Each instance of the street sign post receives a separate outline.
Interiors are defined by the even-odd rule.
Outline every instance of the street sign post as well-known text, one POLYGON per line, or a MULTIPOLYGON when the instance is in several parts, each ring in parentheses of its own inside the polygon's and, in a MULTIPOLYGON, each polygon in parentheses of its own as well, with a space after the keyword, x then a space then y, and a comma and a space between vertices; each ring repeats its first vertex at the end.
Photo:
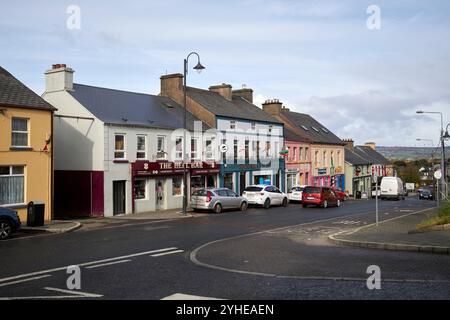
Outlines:
POLYGON ((440 207, 440 197, 441 199, 440 190, 440 181, 442 178, 442 171, 439 169, 435 171, 434 176, 434 177, 437 181, 437 197, 436 195, 437 203, 437 207, 440 207))
POLYGON ((379 200, 378 191, 379 189, 378 184, 378 180, 379 178, 377 174, 375 174, 374 177, 376 188, 375 190, 376 194, 376 224, 377 228, 379 224, 379 200))

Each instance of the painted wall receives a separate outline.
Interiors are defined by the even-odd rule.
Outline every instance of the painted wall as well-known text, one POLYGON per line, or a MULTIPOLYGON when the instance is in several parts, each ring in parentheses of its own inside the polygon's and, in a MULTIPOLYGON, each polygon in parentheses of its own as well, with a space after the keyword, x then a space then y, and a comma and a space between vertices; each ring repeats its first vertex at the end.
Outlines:
POLYGON ((285 145, 288 149, 289 152, 287 157, 285 158, 286 164, 286 171, 296 170, 298 171, 296 179, 298 185, 307 185, 311 184, 312 179, 311 164, 311 145, 306 143, 294 141, 285 140, 285 145), (299 153, 301 149, 301 154, 299 153))
POLYGON ((45 142, 52 134, 51 122, 52 118, 52 112, 39 110, 16 108, 7 108, 4 112, 0 114, 0 155, 0 166, 8 166, 12 165, 25 166, 25 186, 24 203, 13 209, 19 212, 18 213, 22 221, 26 221, 27 211, 25 205, 30 201, 43 201, 45 204, 45 220, 51 220, 52 204, 51 194, 52 184, 52 165, 51 161, 52 155, 52 145, 49 146, 49 152, 42 152, 45 142), (32 149, 28 151, 11 151, 11 129, 13 117, 29 118, 29 145, 32 149))

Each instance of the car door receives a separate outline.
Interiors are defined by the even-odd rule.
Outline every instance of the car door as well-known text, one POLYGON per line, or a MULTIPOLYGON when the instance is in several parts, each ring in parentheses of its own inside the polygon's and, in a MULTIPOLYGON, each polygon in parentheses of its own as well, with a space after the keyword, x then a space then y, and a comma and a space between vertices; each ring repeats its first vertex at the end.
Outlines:
POLYGON ((230 190, 227 190, 227 201, 229 201, 230 208, 239 208, 240 206, 240 197, 234 192, 230 190))
POLYGON ((278 202, 278 204, 282 204, 284 197, 283 193, 276 187, 272 187, 274 188, 274 192, 277 198, 278 202))
POLYGON ((220 202, 221 202, 223 208, 230 208, 231 204, 230 203, 230 199, 228 195, 228 190, 224 189, 222 189, 215 192, 218 194, 220 202))

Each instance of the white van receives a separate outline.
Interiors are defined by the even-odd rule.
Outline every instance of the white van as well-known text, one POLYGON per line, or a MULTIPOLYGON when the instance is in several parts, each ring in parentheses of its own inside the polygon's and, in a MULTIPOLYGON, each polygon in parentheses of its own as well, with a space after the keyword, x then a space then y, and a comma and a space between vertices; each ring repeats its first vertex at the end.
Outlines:
POLYGON ((402 180, 400 178, 396 177, 383 177, 382 180, 380 188, 381 190, 381 198, 382 200, 389 199, 395 199, 399 200, 401 199, 405 200, 405 193, 402 180))

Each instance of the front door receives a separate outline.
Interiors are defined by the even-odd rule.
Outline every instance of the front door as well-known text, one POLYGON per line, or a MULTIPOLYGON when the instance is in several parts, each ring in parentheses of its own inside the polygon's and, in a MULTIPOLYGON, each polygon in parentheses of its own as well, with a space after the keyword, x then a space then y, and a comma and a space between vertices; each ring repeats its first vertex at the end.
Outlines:
POLYGON ((246 172, 240 172, 240 177, 239 182, 240 180, 240 186, 239 195, 242 195, 245 189, 246 185, 246 172))
POLYGON ((158 179, 156 180, 155 189, 155 197, 156 195, 155 204, 155 209, 158 210, 163 209, 164 195, 164 185, 163 180, 158 179))
POLYGON ((125 212, 125 206, 126 200, 125 191, 126 181, 113 181, 113 214, 115 215, 120 214, 124 214, 125 212))

